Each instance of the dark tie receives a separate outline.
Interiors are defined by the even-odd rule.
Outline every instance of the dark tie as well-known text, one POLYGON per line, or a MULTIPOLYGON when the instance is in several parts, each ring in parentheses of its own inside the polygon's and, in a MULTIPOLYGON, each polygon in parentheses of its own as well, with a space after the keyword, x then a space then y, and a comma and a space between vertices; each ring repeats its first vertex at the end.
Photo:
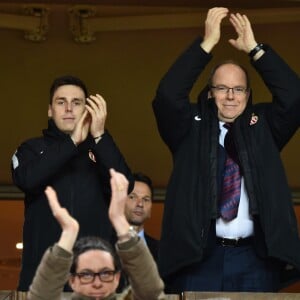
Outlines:
MULTIPOLYGON (((226 150, 226 155, 227 155, 225 164, 222 191, 220 199, 219 209, 221 217, 226 221, 230 221, 236 217, 237 215, 240 198, 241 186, 241 178, 240 169, 239 165, 235 161, 228 153, 226 146, 229 142, 225 140, 231 135, 230 129, 227 124, 223 126, 229 129, 225 137, 224 143, 226 150)), ((230 142, 233 144, 233 141, 230 142)))

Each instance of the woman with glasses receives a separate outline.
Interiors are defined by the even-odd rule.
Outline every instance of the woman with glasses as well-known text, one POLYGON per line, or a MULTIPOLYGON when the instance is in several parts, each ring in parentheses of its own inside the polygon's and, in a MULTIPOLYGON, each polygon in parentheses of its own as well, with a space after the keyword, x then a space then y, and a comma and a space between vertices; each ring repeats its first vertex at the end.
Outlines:
POLYGON ((110 169, 111 179, 112 196, 109 211, 109 216, 118 236, 118 241, 116 245, 117 253, 109 243, 98 237, 82 237, 75 244, 79 228, 78 222, 70 215, 66 209, 60 206, 55 192, 50 186, 45 190, 52 212, 62 229, 62 233, 58 242, 47 250, 39 266, 28 293, 28 299, 49 299, 53 300, 62 299, 63 285, 68 281, 74 292, 69 299, 112 299, 166 299, 163 291, 164 285, 159 276, 156 265, 147 247, 128 223, 124 214, 124 209, 127 193, 128 181, 123 175, 110 169), (119 283, 122 261, 122 268, 129 278, 130 286, 121 294, 115 294, 119 283))

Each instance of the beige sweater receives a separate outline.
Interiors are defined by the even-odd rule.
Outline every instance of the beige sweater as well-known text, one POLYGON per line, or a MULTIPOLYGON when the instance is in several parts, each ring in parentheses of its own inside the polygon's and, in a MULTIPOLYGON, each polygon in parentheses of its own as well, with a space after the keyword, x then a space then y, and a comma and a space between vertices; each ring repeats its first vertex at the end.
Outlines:
MULTIPOLYGON (((107 300, 158 300, 166 299, 163 291, 164 285, 158 273, 157 267, 147 247, 143 241, 138 238, 134 238, 124 243, 116 245, 117 251, 121 259, 124 271, 127 273, 130 283, 130 287, 121 294, 114 294, 104 299, 107 300)), ((66 251, 55 244, 46 251, 38 268, 28 293, 28 300, 60 300, 67 299, 78 300, 93 299, 74 293, 69 294, 63 293, 63 288, 69 277, 69 272, 72 261, 72 254, 66 251)))

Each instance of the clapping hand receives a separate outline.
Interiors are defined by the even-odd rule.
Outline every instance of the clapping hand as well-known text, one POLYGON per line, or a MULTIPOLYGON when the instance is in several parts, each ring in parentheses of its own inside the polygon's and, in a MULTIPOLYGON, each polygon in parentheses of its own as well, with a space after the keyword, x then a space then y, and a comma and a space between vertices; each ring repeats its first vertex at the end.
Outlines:
POLYGON ((59 246, 68 251, 71 252, 77 237, 79 229, 79 225, 77 221, 70 215, 66 208, 62 208, 58 200, 57 195, 55 191, 52 187, 48 186, 45 190, 45 193, 47 197, 49 205, 53 215, 60 225, 62 229, 61 237, 58 243, 59 246))

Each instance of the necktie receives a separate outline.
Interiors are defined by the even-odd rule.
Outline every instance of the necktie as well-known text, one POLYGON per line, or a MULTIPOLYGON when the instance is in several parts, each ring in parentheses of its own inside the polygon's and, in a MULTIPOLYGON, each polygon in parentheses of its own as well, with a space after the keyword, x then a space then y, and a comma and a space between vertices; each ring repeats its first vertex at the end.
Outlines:
MULTIPOLYGON (((241 186, 241 180, 240 167, 233 158, 229 155, 226 150, 227 155, 225 164, 224 173, 223 183, 221 197, 219 207, 220 214, 223 219, 227 221, 230 221, 236 217, 237 215, 240 198, 241 186)), ((225 140, 230 136, 230 127, 228 128, 228 124, 223 125, 229 129, 225 137, 225 140)), ((225 141, 224 144, 229 144, 225 141)), ((232 145, 232 140, 231 143, 232 145)))

